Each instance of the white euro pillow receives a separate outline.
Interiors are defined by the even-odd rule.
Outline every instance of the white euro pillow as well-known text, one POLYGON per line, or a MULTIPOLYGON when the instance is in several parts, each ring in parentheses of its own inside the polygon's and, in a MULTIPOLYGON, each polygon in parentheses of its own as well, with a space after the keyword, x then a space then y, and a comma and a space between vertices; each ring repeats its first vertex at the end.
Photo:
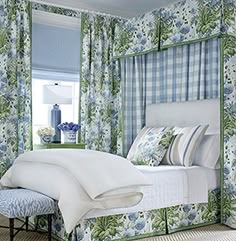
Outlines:
POLYGON ((140 144, 143 138, 150 129, 150 127, 145 127, 141 129, 135 139, 129 150, 127 157, 128 160, 132 160, 139 144, 140 144))
POLYGON ((214 169, 219 169, 220 155, 220 135, 218 134, 215 134, 211 135, 204 135, 204 136, 195 154, 193 164, 194 165, 202 166, 214 169))

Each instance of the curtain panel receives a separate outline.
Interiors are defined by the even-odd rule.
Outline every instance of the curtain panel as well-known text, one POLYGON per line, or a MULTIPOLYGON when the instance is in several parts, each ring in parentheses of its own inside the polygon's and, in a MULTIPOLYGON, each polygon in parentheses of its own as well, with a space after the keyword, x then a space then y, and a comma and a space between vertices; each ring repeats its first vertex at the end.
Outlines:
POLYGON ((157 103, 188 101, 215 98, 219 98, 220 92, 220 41, 218 38, 189 45, 178 46, 159 52, 153 52, 145 55, 126 58, 120 60, 121 72, 121 78, 123 82, 124 128, 124 154, 126 155, 132 143, 138 132, 145 124, 145 109, 146 105, 157 103))
POLYGON ((17 156, 26 150, 30 150, 32 146, 31 145, 31 50, 30 11, 30 3, 25 0, 2 0, 0 3, 0 176, 2 176, 12 163, 17 156))
POLYGON ((86 148, 118 154, 122 154, 122 124, 121 101, 121 83, 119 75, 118 67, 113 61, 114 28, 117 20, 111 17, 82 13, 82 27, 81 31, 82 35, 81 62, 81 114, 81 140, 86 144, 86 148))

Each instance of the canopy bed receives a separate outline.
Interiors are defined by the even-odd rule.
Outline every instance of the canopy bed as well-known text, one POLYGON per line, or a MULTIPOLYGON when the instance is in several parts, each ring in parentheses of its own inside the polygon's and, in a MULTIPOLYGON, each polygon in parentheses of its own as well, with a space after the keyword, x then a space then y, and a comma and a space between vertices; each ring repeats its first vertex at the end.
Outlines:
MULTIPOLYGON (((139 185, 137 180, 145 185, 152 184, 143 188, 144 197, 141 202, 134 206, 119 208, 111 208, 118 203, 108 202, 110 208, 106 209, 98 203, 101 195, 98 195, 91 207, 92 201, 86 197, 86 205, 82 204, 85 196, 81 191, 77 194, 72 176, 76 178, 87 193, 93 193, 105 188, 105 182, 109 188, 111 183, 118 185, 125 180, 129 181, 130 188, 134 184, 130 183, 134 174, 126 159, 106 154, 106 153, 83 150, 63 150, 36 151, 19 157, 1 180, 2 185, 10 187, 20 187, 29 188, 41 192, 59 200, 59 208, 53 218, 52 234, 65 240, 69 240, 69 235, 64 231, 69 229, 76 224, 75 219, 80 220, 72 234, 72 240, 103 240, 107 238, 114 240, 140 238, 169 233, 200 225, 204 225, 219 222, 220 216, 220 170, 203 166, 197 163, 189 167, 171 165, 149 166, 137 166, 138 170, 151 182, 144 182, 141 176, 137 176, 135 183, 139 185), (44 179, 38 182, 43 172, 44 179), (121 177, 119 182, 115 182, 116 177, 121 177), (60 174, 60 168, 63 168, 63 175, 60 174), (91 173, 100 172, 99 176, 91 173), (127 166, 122 171, 122 165, 127 166)), ((146 125, 156 128, 166 125, 183 127, 208 124, 206 135, 213 134, 219 134, 219 100, 207 100, 158 104, 147 106, 146 115, 146 125), (168 115, 162 115, 163 109, 170 108, 168 115)), ((131 201, 121 195, 119 203, 127 204, 136 201, 135 195, 131 201)), ((46 221, 42 218, 38 221, 42 228, 46 228, 46 221)), ((217 152, 217 149, 212 149, 211 152, 217 152)), ((139 191, 133 188, 132 192, 139 191)))
MULTIPOLYGON (((121 155, 126 154, 134 138, 145 124, 165 123, 172 119, 177 120, 180 115, 171 116, 182 110, 170 112, 170 116, 161 122, 163 115, 154 118, 153 111, 154 106, 146 107, 150 104, 160 104, 160 102, 169 102, 182 101, 184 111, 181 116, 184 121, 183 125, 195 125, 192 118, 187 118, 185 113, 196 109, 193 114, 201 113, 201 118, 196 118, 210 125, 212 133, 220 126, 221 148, 221 186, 219 190, 219 178, 216 170, 210 171, 205 168, 189 168, 192 173, 201 173, 205 175, 212 176, 211 181, 205 179, 205 189, 209 194, 198 201, 187 202, 184 193, 184 186, 175 196, 176 200, 172 203, 155 206, 150 211, 144 208, 119 211, 92 212, 78 223, 72 234, 72 240, 103 240, 132 239, 168 233, 198 225, 220 222, 236 229, 234 209, 236 204, 235 189, 235 149, 236 143, 235 132, 236 128, 235 99, 235 59, 236 55, 235 22, 236 1, 230 1, 186 0, 129 20, 34 3, 30 4, 25 0, 17 4, 16 14, 12 15, 15 4, 2 2, 3 16, 0 20, 7 32, 0 31, 6 41, 10 39, 14 43, 20 43, 21 48, 16 48, 17 45, 5 45, 0 54, 2 64, 1 90, 2 106, 0 131, 1 176, 19 154, 31 149, 30 134, 30 99, 30 23, 31 11, 46 11, 73 17, 80 17, 82 34, 81 43, 82 54, 81 75, 81 96, 80 119, 82 124, 81 137, 88 149, 95 149, 121 155), (206 69, 202 72, 208 76, 215 73, 208 80, 209 84, 202 95, 198 93, 190 100, 188 94, 184 97, 168 99, 167 85, 163 84, 160 89, 167 93, 166 97, 160 93, 163 98, 155 99, 153 94, 146 96, 154 85, 149 85, 145 62, 148 57, 165 58, 165 54, 178 47, 186 50, 187 56, 191 56, 191 46, 205 45, 209 47, 204 47, 208 53, 215 53, 208 60, 217 60, 211 67, 211 62, 205 63, 212 70, 211 74, 206 69), (139 65, 138 70, 143 68, 143 72, 138 72, 138 77, 126 77, 124 69, 129 66, 128 61, 133 61, 139 65), (212 115, 207 115, 204 109, 193 104, 202 99, 204 107, 209 104, 209 109, 217 111, 217 126, 211 126, 212 115), (132 87, 129 83, 129 78, 137 82, 131 82, 137 86, 133 94, 138 101, 139 105, 131 108, 129 99, 125 91, 132 87), (211 103, 203 99, 215 99, 220 97, 220 102, 211 103), (6 133, 12 130, 18 130, 17 135, 13 132, 10 139, 6 133), (12 98, 6 95, 14 90, 12 98), (127 134, 127 130, 132 131, 131 135, 127 134), (219 80, 212 84, 212 79, 219 80), (214 66, 218 66, 216 73, 214 66), (217 64, 220 60, 220 69, 217 64), (15 119, 20 119, 16 124, 15 119), (19 68, 13 68, 16 64, 19 68), (138 91, 143 88, 143 92, 138 91)), ((70 237, 65 230, 59 209, 53 220, 53 231, 55 235, 67 241, 70 237)), ((170 166, 170 172, 175 173, 179 182, 188 176, 186 169, 170 166)), ((157 182, 152 167, 140 167, 145 174, 153 177, 153 183, 157 182)), ((40 219, 39 223, 42 228, 46 226, 45 219, 40 219)), ((188 81, 189 74, 186 78, 187 88, 193 83, 188 81)), ((191 187, 191 180, 186 181, 191 187)), ((172 108, 173 102, 167 107, 172 108)), ((149 192, 150 196, 156 193, 149 192)))

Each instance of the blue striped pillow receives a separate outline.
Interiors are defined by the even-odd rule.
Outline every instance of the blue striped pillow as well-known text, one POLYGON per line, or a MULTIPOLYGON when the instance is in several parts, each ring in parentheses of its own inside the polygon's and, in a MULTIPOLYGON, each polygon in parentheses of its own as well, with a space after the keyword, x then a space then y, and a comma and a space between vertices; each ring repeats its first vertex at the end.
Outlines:
POLYGON ((198 126, 185 127, 179 130, 179 134, 178 134, 173 138, 164 158, 162 164, 174 165, 183 166, 192 166, 193 160, 196 150, 200 144, 209 125, 196 125, 198 126))

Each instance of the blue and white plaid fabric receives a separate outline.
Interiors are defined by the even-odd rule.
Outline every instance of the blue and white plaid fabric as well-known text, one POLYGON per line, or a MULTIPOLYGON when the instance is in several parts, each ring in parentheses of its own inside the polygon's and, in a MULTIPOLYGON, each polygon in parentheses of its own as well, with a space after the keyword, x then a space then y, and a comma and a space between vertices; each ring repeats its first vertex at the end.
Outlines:
POLYGON ((170 48, 159 52, 154 52, 139 56, 131 57, 120 60, 121 76, 123 83, 124 103, 123 101, 124 111, 124 154, 126 155, 132 143, 138 132, 145 125, 145 106, 150 104, 159 103, 197 100, 219 98, 220 78, 220 39, 212 39, 210 40, 187 45, 170 48))

